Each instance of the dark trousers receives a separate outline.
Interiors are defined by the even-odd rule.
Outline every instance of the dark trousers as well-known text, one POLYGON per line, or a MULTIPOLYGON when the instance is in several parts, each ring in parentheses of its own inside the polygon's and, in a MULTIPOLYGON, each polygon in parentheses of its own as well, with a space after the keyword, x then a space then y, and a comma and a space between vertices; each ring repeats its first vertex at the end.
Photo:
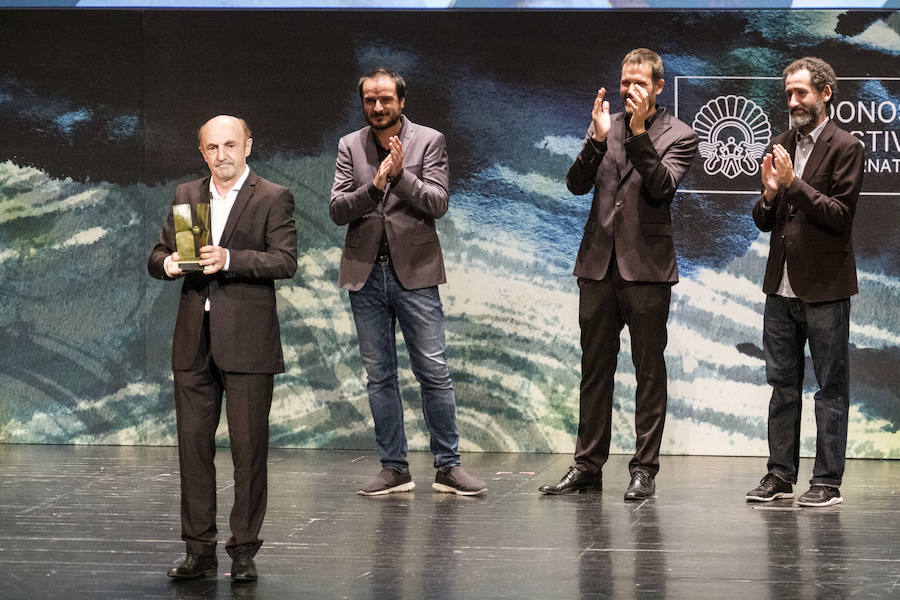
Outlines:
POLYGON ((819 390, 814 395, 817 430, 816 454, 811 483, 840 487, 844 470, 849 413, 849 299, 811 304, 799 299, 768 295, 764 315, 764 346, 767 380, 773 389, 769 408, 768 427, 769 459, 767 467, 769 472, 791 483, 796 483, 800 457, 800 427, 805 359, 804 348, 808 341, 819 390))
POLYGON ((599 474, 609 455, 614 382, 621 331, 626 324, 630 332, 632 357, 637 383, 635 402, 636 451, 629 464, 629 471, 643 470, 654 476, 659 470, 659 453, 665 420, 667 400, 667 377, 663 352, 667 343, 666 325, 671 295, 671 285, 667 283, 639 283, 623 281, 613 260, 610 270, 602 281, 580 279, 579 321, 581 330, 582 364, 582 378, 580 392, 580 417, 575 453, 576 468, 599 474))
POLYGON ((234 502, 230 517, 231 536, 225 547, 232 558, 238 551, 247 550, 254 556, 263 542, 258 537, 266 509, 267 497, 267 455, 269 438, 268 417, 272 399, 274 376, 270 374, 224 372, 217 368, 209 348, 208 319, 204 323, 204 340, 193 370, 174 371, 174 388, 180 468, 182 539, 186 542, 186 552, 207 555, 214 555, 217 541, 216 512, 215 432, 219 422, 223 391, 226 396, 226 413, 234 472, 234 502))

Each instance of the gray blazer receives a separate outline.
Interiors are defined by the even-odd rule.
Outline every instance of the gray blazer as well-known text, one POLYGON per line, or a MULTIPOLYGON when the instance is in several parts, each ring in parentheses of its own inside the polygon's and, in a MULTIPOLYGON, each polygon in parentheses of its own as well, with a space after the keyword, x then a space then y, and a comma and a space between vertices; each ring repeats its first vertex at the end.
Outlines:
POLYGON ((379 164, 375 140, 370 125, 340 138, 330 202, 330 216, 337 225, 349 224, 341 259, 338 284, 342 288, 355 291, 363 287, 374 265, 382 233, 386 231, 393 265, 400 283, 407 289, 419 289, 445 283, 446 279, 441 249, 434 222, 448 211, 449 167, 444 135, 436 130, 415 124, 402 115, 402 125, 399 135, 403 148, 403 170, 399 179, 392 182, 385 198, 377 203, 369 192, 379 164))
POLYGON ((611 130, 604 145, 591 141, 593 124, 589 127, 583 148, 567 175, 567 186, 573 194, 582 195, 594 190, 593 201, 574 269, 575 276, 600 281, 606 274, 614 248, 618 269, 626 281, 675 283, 679 280, 672 234, 670 204, 680 183, 692 162, 698 147, 698 137, 689 126, 660 107, 647 133, 631 137, 626 130, 625 113, 611 115, 611 130))

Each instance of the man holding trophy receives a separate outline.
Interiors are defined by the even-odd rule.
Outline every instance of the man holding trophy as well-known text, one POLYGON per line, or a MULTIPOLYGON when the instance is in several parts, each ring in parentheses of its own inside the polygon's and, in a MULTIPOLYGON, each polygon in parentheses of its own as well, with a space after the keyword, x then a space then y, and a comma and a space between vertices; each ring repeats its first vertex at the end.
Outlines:
POLYGON ((186 557, 167 573, 176 579, 216 575, 216 527, 215 432, 219 421, 223 392, 227 395, 226 412, 234 471, 234 503, 230 518, 231 536, 225 547, 232 560, 231 577, 238 582, 258 579, 254 558, 263 541, 258 538, 266 508, 267 486, 268 417, 273 393, 274 374, 284 372, 273 280, 292 277, 297 267, 297 235, 293 215, 294 201, 291 192, 256 175, 246 164, 253 140, 244 120, 229 116, 216 116, 199 129, 199 148, 212 176, 178 185, 169 216, 147 263, 150 276, 165 280, 184 279, 174 333, 172 361, 180 468, 182 538, 186 544, 186 557))

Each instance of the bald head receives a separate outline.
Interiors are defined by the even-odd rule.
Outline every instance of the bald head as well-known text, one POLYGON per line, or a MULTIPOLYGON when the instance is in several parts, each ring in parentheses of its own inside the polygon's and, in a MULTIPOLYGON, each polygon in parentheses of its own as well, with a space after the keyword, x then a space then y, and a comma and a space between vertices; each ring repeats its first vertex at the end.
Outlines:
POLYGON ((209 167, 215 185, 223 194, 232 188, 243 174, 246 167, 246 159, 250 153, 252 142, 249 128, 244 120, 236 117, 225 115, 219 115, 206 122, 198 131, 199 149, 209 167))
POLYGON ((224 123, 224 122, 237 123, 243 131, 245 139, 250 139, 252 136, 251 131, 245 120, 240 118, 227 115, 219 115, 212 118, 203 125, 197 132, 198 143, 202 148, 203 142, 202 136, 204 130, 207 126, 215 122, 224 123))

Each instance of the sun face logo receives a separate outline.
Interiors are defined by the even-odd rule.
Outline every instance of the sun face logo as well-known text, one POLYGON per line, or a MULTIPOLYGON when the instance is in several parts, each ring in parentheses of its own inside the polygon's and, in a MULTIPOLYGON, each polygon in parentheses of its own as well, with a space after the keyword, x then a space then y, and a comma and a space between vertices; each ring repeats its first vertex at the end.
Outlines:
POLYGON ((705 172, 710 175, 721 173, 731 180, 742 174, 755 175, 759 170, 759 164, 771 136, 771 130, 768 118, 756 103, 742 96, 728 95, 718 97, 706 103, 696 115, 692 125, 699 138, 699 152, 705 160, 703 165, 705 172))

